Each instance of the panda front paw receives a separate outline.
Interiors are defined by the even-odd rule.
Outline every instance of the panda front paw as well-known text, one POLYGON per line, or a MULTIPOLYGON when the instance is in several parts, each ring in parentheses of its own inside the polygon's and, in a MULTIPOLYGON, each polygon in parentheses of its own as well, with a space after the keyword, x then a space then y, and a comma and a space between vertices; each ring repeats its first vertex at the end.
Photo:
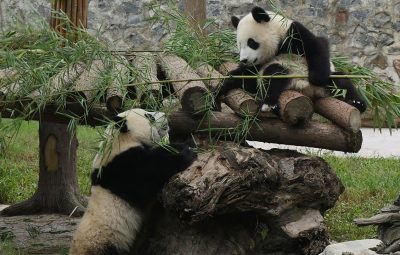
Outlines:
POLYGON ((347 102, 347 103, 357 108, 360 112, 361 113, 365 112, 367 108, 367 107, 366 103, 360 100, 350 100, 348 101, 347 102))
POLYGON ((278 104, 277 104, 270 106, 271 111, 278 116, 279 116, 279 114, 280 108, 278 104))
POLYGON ((197 159, 197 152, 195 152, 193 148, 187 144, 180 153, 185 161, 190 164, 197 159))

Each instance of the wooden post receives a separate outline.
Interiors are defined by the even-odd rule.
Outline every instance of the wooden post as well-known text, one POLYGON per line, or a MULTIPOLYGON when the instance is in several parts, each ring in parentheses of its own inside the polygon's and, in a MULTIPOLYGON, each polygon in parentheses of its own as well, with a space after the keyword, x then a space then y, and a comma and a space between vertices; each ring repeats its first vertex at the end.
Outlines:
MULTIPOLYGON (((39 122, 39 145, 40 149, 39 156, 40 161, 39 166, 40 167, 38 188, 33 197, 27 200, 9 207, 1 211, 1 215, 8 216, 44 213, 57 213, 78 216, 83 214, 84 210, 84 200, 79 193, 76 172, 76 155, 78 143, 75 135, 77 130, 70 130, 67 124, 44 121, 45 117, 42 112, 39 122)), ((87 12, 88 0, 55 0, 53 3, 53 9, 57 12, 65 12, 71 20, 73 28, 85 28, 87 23, 87 12)), ((51 17, 50 25, 64 36, 68 36, 67 33, 66 24, 61 23, 56 14, 51 17)))
POLYGON ((184 0, 184 11, 187 16, 193 18, 194 23, 192 24, 196 26, 198 25, 196 24, 200 24, 205 21, 206 17, 206 0, 184 0))

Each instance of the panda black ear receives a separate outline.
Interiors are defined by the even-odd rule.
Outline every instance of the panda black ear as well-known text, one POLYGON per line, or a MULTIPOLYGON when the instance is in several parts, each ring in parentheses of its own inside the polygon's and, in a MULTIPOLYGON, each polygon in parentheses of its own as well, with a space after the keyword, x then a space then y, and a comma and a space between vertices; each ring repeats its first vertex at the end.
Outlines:
POLYGON ((119 116, 115 116, 113 119, 114 123, 115 121, 115 126, 119 131, 120 129, 120 132, 124 133, 128 132, 128 128, 127 126, 126 119, 119 116))
POLYGON ((252 15, 255 21, 259 23, 263 22, 268 22, 270 21, 270 17, 269 16, 265 11, 263 8, 257 6, 252 9, 252 15))
POLYGON ((231 17, 231 22, 233 26, 237 29, 238 25, 240 21, 240 19, 238 17, 234 16, 231 17))

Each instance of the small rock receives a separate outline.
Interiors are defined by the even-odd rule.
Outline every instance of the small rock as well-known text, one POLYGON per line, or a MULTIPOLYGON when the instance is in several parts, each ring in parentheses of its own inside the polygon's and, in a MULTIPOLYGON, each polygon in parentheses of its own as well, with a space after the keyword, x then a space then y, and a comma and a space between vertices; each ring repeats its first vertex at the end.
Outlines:
POLYGON ((326 247, 325 250, 319 255, 340 255, 344 254, 361 255, 374 255, 378 253, 368 249, 373 248, 382 243, 380 240, 376 239, 364 239, 366 240, 361 240, 351 241, 333 244, 326 247))

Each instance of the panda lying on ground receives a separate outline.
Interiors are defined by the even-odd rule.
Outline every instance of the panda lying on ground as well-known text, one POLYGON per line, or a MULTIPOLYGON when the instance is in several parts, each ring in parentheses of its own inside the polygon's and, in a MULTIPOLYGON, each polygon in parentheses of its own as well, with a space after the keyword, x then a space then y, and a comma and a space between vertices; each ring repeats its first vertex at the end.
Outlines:
POLYGON ((74 236, 70 250, 70 255, 114 255, 127 254, 134 243, 137 234, 140 229, 146 207, 155 199, 157 194, 172 175, 181 171, 190 166, 197 156, 191 149, 188 144, 170 144, 174 153, 156 145, 163 139, 168 136, 168 125, 165 115, 160 112, 150 112, 140 109, 132 109, 118 115, 116 119, 116 125, 110 125, 105 132, 108 137, 106 141, 109 145, 105 151, 96 155, 93 164, 94 169, 91 175, 92 186, 88 206, 74 236))
MULTIPOLYGON (((288 68, 294 61, 302 66, 308 75, 308 82, 302 82, 302 91, 306 85, 311 89, 319 90, 312 94, 319 98, 333 95, 335 89, 344 90, 344 96, 338 98, 356 107, 363 113, 366 109, 366 103, 358 93, 350 79, 329 79, 330 74, 344 74, 340 72, 335 72, 330 60, 329 45, 325 38, 316 36, 298 22, 290 20, 272 12, 267 12, 259 7, 254 7, 250 13, 240 19, 235 16, 231 18, 232 24, 237 30, 237 43, 240 50, 240 64, 238 68, 230 72, 229 75, 284 75, 294 73, 288 68), (301 61, 295 55, 301 56, 301 61)), ((224 80, 217 97, 225 95, 230 89, 241 88, 260 97, 263 104, 267 104, 275 113, 279 113, 278 104, 278 98, 285 89, 298 89, 291 79, 264 79, 260 83, 257 78, 251 79, 239 79, 229 78, 224 80)))

